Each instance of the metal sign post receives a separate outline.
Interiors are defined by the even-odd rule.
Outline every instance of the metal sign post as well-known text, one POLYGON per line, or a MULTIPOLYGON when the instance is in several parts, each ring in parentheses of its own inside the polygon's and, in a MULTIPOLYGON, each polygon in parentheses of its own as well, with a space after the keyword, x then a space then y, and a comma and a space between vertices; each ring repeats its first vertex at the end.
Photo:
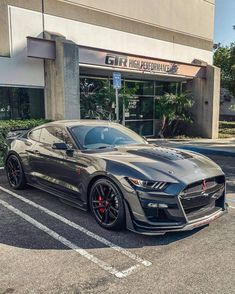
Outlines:
POLYGON ((115 111, 116 113, 116 121, 119 122, 119 103, 118 94, 118 90, 121 89, 121 74, 117 72, 114 72, 113 75, 113 88, 115 89, 116 103, 115 111))

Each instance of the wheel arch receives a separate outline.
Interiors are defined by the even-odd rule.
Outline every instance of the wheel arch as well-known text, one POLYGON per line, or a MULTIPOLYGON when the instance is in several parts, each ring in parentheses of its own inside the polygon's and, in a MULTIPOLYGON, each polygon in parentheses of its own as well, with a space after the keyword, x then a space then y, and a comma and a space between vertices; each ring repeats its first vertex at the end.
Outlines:
POLYGON ((4 159, 4 165, 6 168, 6 165, 8 158, 12 155, 18 156, 16 157, 19 159, 22 166, 23 168, 23 164, 21 158, 17 152, 13 150, 10 150, 6 155, 4 159))
POLYGON ((116 185, 121 192, 124 199, 122 188, 121 190, 120 185, 120 184, 118 180, 113 176, 109 174, 105 173, 96 173, 90 180, 87 187, 86 197, 88 209, 90 209, 90 203, 89 198, 91 189, 94 183, 99 179, 104 178, 111 181, 112 182, 116 185))
POLYGON ((122 186, 121 185, 117 178, 112 175, 105 173, 101 173, 94 175, 89 182, 88 186, 87 187, 87 195, 86 193, 87 201, 87 210, 91 211, 90 210, 90 192, 93 185, 98 179, 104 178, 109 180, 117 186, 121 193, 123 198, 125 213, 125 222, 126 222, 125 226, 129 228, 132 228, 133 226, 132 219, 132 215, 129 203, 127 201, 124 195, 124 193, 120 186, 122 186))

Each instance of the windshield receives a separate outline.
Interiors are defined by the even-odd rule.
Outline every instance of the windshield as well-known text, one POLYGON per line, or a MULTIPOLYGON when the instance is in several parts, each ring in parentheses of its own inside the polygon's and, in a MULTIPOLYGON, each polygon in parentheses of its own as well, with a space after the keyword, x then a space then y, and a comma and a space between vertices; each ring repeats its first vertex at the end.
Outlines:
POLYGON ((142 144, 147 144, 147 142, 140 136, 134 132, 120 125, 113 126, 109 126, 103 125, 105 126, 84 125, 80 125, 71 128, 71 131, 75 139, 82 149, 99 149, 113 147, 122 145, 142 144))

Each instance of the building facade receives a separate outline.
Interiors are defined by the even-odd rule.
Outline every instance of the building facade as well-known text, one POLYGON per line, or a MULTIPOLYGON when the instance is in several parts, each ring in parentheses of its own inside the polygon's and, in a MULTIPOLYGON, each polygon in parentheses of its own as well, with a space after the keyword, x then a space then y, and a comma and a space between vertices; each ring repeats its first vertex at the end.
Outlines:
POLYGON ((120 100, 120 118, 122 123, 145 136, 153 136, 156 132, 155 106, 158 96, 167 92, 178 93, 185 89, 192 91, 195 102, 192 110, 194 123, 190 131, 192 134, 215 139, 218 135, 220 70, 212 65, 215 0, 120 0, 116 1, 74 0, 2 0, 0 5, 0 119, 17 118, 17 119, 45 117, 49 119, 98 118, 113 119, 115 103, 106 97, 107 89, 111 89, 113 72, 120 72, 122 77, 122 92, 134 93, 133 98, 124 103, 120 100))

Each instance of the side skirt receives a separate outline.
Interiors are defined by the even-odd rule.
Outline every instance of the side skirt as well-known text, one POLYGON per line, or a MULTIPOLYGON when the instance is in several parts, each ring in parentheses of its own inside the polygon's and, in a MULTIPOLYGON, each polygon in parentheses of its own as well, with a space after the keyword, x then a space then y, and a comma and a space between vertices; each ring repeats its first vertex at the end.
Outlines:
POLYGON ((43 191, 53 195, 54 196, 59 197, 62 202, 67 204, 68 205, 72 206, 76 208, 78 208, 84 211, 88 211, 87 204, 87 203, 82 202, 82 201, 70 199, 72 198, 67 195, 68 194, 62 193, 54 189, 46 187, 43 185, 41 185, 33 183, 28 183, 28 185, 43 191))

